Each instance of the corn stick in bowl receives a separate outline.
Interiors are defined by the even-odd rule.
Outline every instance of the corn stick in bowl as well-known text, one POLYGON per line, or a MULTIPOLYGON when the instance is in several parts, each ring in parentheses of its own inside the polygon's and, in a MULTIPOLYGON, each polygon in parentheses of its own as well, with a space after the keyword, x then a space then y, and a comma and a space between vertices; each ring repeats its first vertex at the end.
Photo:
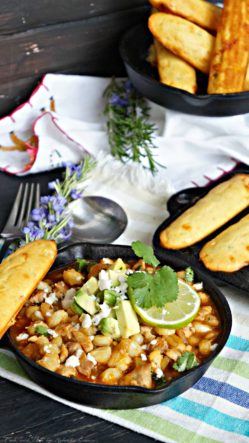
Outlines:
POLYGON ((148 22, 149 29, 153 36, 165 47, 173 53, 178 56, 197 69, 206 74, 210 73, 209 72, 211 55, 212 53, 215 41, 215 37, 213 36, 205 30, 194 24, 180 17, 173 15, 159 12, 151 15, 148 22))
POLYGON ((249 53, 249 0, 244 0, 238 3, 238 0, 225 0, 216 38, 214 50, 211 61, 208 88, 208 94, 221 93, 232 93, 244 91, 244 86, 248 63, 249 53))
POLYGON ((206 1, 200 0, 150 0, 151 5, 161 11, 170 12, 174 14, 182 17, 204 28, 213 32, 217 30, 219 21, 220 20, 221 10, 219 7, 206 1))
POLYGON ((186 62, 162 46, 158 41, 154 40, 154 42, 156 53, 156 57, 159 76, 161 82, 168 85, 184 90, 193 94, 197 91, 197 84, 196 73, 195 69, 186 62))

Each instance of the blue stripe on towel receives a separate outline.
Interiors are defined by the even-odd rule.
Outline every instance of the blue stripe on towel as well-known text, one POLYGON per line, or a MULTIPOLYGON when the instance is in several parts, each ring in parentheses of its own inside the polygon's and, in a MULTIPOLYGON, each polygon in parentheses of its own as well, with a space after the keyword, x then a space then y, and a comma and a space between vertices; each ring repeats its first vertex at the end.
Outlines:
POLYGON ((206 377, 202 377, 193 387, 193 388, 225 399, 233 403, 245 408, 249 408, 249 393, 224 382, 220 382, 210 378, 206 377))
POLYGON ((204 405, 200 404, 194 402, 181 397, 178 397, 162 403, 163 406, 166 406, 179 413, 192 417, 201 421, 216 428, 246 436, 249 436, 249 421, 244 420, 236 418, 204 405))
POLYGON ((245 338, 239 338, 241 337, 231 335, 228 340, 226 344, 227 347, 237 350, 247 352, 249 352, 249 340, 243 339, 245 338))

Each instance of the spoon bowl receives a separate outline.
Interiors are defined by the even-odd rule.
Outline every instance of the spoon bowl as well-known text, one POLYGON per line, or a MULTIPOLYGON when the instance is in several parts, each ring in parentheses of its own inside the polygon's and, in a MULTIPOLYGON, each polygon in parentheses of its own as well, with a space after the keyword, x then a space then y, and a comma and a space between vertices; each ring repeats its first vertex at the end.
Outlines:
POLYGON ((72 235, 69 242, 86 241, 92 243, 111 243, 123 233, 127 225, 128 220, 125 212, 119 204, 112 200, 101 196, 86 196, 72 203, 72 209, 74 224, 72 235))

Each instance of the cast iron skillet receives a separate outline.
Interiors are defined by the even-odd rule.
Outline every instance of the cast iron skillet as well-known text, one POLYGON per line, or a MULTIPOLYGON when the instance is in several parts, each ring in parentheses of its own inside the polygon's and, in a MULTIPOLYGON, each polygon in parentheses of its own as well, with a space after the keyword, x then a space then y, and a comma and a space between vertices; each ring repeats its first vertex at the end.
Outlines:
POLYGON ((208 270, 199 259, 199 253, 204 244, 206 243, 217 235, 231 225, 237 222, 243 217, 249 213, 249 208, 247 208, 241 212, 231 220, 203 240, 189 247, 176 250, 169 250, 162 247, 160 243, 160 233, 178 217, 190 207, 194 205, 199 199, 203 197, 213 188, 219 184, 229 179, 238 173, 249 174, 249 167, 246 165, 240 164, 232 171, 222 176, 208 185, 203 187, 196 187, 184 189, 173 195, 167 202, 167 207, 169 215, 157 229, 154 234, 153 239, 153 245, 156 252, 160 259, 164 259, 164 257, 173 257, 181 259, 202 272, 208 277, 246 291, 248 292, 249 288, 249 266, 246 266, 239 271, 226 273, 227 272, 216 272, 208 270))
MULTIPOLYGON (((155 389, 148 389, 140 387, 110 386, 78 381, 70 378, 65 377, 50 371, 40 366, 32 361, 20 352, 11 338, 10 333, 7 334, 10 343, 20 363, 29 376, 37 383, 52 392, 60 396, 89 406, 101 408, 124 409, 143 407, 159 403, 163 401, 167 400, 180 394, 197 382, 207 369, 213 360, 220 352, 224 346, 227 340, 231 329, 232 321, 231 312, 226 299, 218 289, 210 278, 205 277, 198 271, 196 274, 197 281, 203 281, 205 289, 214 301, 222 320, 222 331, 217 348, 213 352, 204 363, 182 375, 178 378, 162 387, 155 389)), ((120 257, 126 260, 131 260, 135 258, 131 248, 127 246, 111 245, 99 245, 78 243, 63 248, 59 253, 55 263, 52 269, 61 267, 72 262, 78 257, 89 259, 98 260, 104 257, 116 258, 120 257)), ((173 257, 165 257, 161 263, 170 265, 176 270, 184 269, 186 266, 186 262, 173 257)))
MULTIPOLYGON (((153 38, 148 29, 147 21, 128 30, 124 35, 121 41, 120 48, 120 53, 126 68, 129 78, 136 89, 145 97, 156 103, 165 107, 171 109, 189 114, 204 116, 228 116, 247 113, 249 110, 249 91, 229 94, 206 94, 208 77, 201 73, 197 74, 198 91, 195 95, 179 89, 160 83, 157 71, 157 69, 152 67, 146 60, 148 53, 149 46, 153 43, 153 38)), ((220 4, 222 2, 214 1, 212 3, 220 4)))

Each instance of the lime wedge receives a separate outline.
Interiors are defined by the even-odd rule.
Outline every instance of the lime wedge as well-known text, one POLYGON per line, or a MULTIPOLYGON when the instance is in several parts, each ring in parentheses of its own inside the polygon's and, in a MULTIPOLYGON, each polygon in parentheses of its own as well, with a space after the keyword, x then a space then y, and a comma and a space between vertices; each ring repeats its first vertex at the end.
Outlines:
POLYGON ((171 329, 178 329, 184 327, 194 319, 200 307, 200 298, 196 291, 184 281, 178 280, 179 287, 179 291, 177 299, 174 302, 166 303, 164 307, 159 308, 155 306, 148 309, 144 309, 137 305, 133 297, 131 295, 131 302, 134 309, 144 322, 150 325, 160 327, 171 329))

